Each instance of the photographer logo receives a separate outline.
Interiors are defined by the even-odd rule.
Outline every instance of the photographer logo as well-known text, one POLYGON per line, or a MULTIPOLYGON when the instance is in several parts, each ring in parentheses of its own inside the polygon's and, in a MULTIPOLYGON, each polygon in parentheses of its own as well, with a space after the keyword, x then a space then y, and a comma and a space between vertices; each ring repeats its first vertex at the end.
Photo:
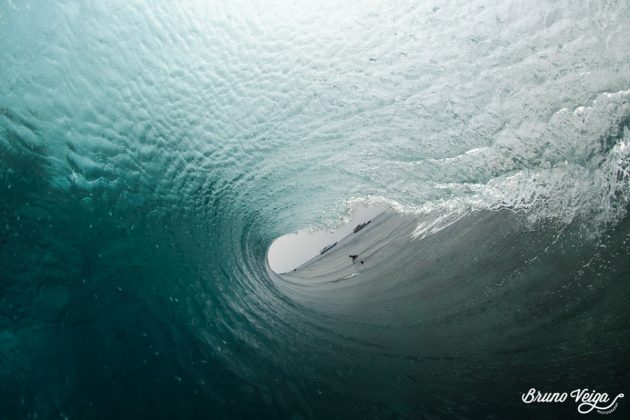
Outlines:
POLYGON ((584 389, 576 389, 568 393, 566 392, 541 392, 532 387, 527 393, 523 393, 521 397, 522 401, 526 404, 537 403, 564 403, 568 401, 577 404, 577 409, 580 414, 586 414, 590 413, 594 410, 600 414, 608 414, 613 412, 618 406, 618 400, 624 397, 624 393, 619 393, 613 398, 606 393, 600 393, 594 390, 584 389))

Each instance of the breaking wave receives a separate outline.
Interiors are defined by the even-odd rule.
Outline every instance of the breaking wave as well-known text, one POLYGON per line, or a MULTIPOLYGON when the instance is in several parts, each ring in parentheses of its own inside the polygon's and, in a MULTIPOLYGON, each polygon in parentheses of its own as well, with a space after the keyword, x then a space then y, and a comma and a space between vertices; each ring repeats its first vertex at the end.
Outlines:
POLYGON ((625 2, 471 2, 467 3, 338 5, 334 2, 253 2, 246 7, 190 1, 33 2, 0 3, 0 410, 6 418, 217 417, 350 418, 478 418, 482 416, 555 418, 576 412, 570 405, 534 411, 519 400, 531 386, 557 393, 586 386, 614 394, 629 388, 627 368, 630 228, 627 212, 630 195, 630 9, 625 2), (266 264, 266 253, 275 238, 298 229, 339 227, 356 203, 385 205, 392 208, 329 253, 292 274, 276 275, 266 264), (348 252, 359 252, 366 262, 360 267, 347 261, 348 252))

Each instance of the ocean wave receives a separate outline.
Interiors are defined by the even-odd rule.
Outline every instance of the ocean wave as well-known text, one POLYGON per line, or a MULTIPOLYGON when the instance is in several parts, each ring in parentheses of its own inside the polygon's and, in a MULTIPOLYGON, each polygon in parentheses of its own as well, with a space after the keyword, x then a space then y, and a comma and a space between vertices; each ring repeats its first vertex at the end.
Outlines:
POLYGON ((628 346, 627 310, 630 95, 627 3, 557 2, 491 4, 487 2, 343 6, 333 2, 252 2, 251 7, 192 1, 123 2, 115 0, 89 4, 37 1, 0 4, 0 308, 0 411, 5 418, 202 418, 210 417, 461 418, 531 416, 517 394, 540 384, 611 387, 611 393, 628 385, 623 352, 628 346), (298 229, 333 229, 350 220, 350 209, 359 203, 391 208, 364 229, 294 273, 277 275, 267 265, 266 254, 275 238, 298 229), (365 264, 352 264, 347 255, 356 248, 365 264))

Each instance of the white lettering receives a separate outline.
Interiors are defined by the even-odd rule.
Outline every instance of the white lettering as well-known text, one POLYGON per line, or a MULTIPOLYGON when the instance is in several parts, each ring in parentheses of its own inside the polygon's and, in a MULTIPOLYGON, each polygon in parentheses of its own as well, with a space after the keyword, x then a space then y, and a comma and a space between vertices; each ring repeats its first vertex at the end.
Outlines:
POLYGON ((617 406, 617 400, 624 397, 623 393, 618 394, 612 401, 607 393, 600 393, 595 390, 589 391, 589 388, 581 389, 576 389, 567 394, 566 392, 542 393, 534 388, 530 388, 527 393, 522 394, 521 399, 525 404, 536 403, 552 403, 565 402, 569 395, 578 405, 578 412, 581 414, 587 414, 596 409, 601 414, 606 414, 615 410, 617 406))
POLYGON ((535 401, 535 397, 534 394, 536 393, 536 389, 535 388, 531 388, 527 393, 522 395, 522 401, 527 404, 531 403, 535 401))

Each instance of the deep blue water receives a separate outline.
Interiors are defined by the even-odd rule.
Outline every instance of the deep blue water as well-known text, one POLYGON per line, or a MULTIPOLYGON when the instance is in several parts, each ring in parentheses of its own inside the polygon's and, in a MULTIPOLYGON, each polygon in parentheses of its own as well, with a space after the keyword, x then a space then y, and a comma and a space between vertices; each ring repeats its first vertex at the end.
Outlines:
POLYGON ((626 396, 611 416, 624 417, 630 405, 629 357, 630 239, 630 6, 627 2, 455 1, 338 4, 333 2, 84 1, 0 0, 0 418, 427 418, 578 418, 575 403, 524 405, 520 395, 532 387, 553 393, 585 388, 626 396), (279 276, 268 269, 265 256, 275 238, 298 229, 333 229, 356 203, 386 205, 392 209, 327 254, 294 272, 279 276), (353 266, 346 254, 358 252, 366 262, 353 266))

